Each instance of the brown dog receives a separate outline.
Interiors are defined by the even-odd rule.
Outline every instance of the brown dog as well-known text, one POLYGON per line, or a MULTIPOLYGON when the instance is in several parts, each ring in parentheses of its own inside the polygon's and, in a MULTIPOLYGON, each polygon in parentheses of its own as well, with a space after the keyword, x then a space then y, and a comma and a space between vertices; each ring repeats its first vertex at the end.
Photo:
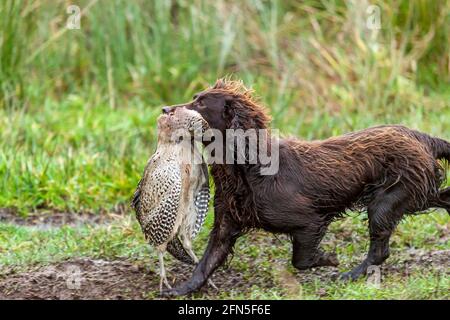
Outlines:
MULTIPOLYGON (((410 214, 433 207, 445 208, 450 214, 450 188, 439 190, 446 176, 445 168, 440 165, 437 159, 450 160, 450 142, 400 126, 380 126, 321 141, 303 141, 291 138, 279 140, 279 171, 274 175, 262 176, 258 168, 261 164, 212 164, 212 173, 216 188, 214 201, 215 217, 214 225, 205 254, 195 269, 191 280, 165 293, 171 295, 187 294, 203 286, 213 271, 225 261, 237 238, 251 228, 261 228, 273 232, 290 234, 293 242, 292 265, 301 270, 313 267, 338 265, 335 255, 323 253, 318 246, 332 220, 340 216, 348 209, 366 207, 369 219, 370 247, 366 259, 350 272, 343 274, 343 278, 355 279, 366 273, 368 266, 381 264, 389 255, 389 238, 404 214, 410 214)), ((269 118, 263 108, 255 102, 249 91, 239 82, 220 80, 213 87, 196 95, 193 101, 186 104, 163 108, 163 112, 172 112, 174 108, 181 106, 198 111, 211 127, 223 132, 227 129, 268 129, 269 118)))

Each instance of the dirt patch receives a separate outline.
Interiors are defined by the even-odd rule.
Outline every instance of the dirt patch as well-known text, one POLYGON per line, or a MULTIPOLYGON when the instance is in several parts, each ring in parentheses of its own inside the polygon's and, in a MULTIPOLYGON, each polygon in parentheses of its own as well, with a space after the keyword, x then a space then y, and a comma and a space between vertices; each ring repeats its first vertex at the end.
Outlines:
MULTIPOLYGON (((381 274, 387 276, 397 276, 406 277, 415 273, 425 272, 423 270, 431 270, 436 273, 440 273, 444 275, 450 275, 450 250, 429 251, 412 249, 396 258, 387 260, 381 267, 381 274)), ((311 282, 319 280, 324 282, 332 280, 339 281, 338 279, 340 274, 337 268, 325 268, 314 268, 303 271, 296 271, 296 276, 300 283, 311 282)), ((355 261, 353 267, 354 267, 363 260, 355 261)))
POLYGON ((125 214, 125 210, 116 210, 112 213, 93 213, 87 212, 77 213, 50 211, 44 211, 36 213, 31 213, 26 216, 22 216, 13 209, 4 208, 0 208, 0 223, 5 223, 14 224, 22 226, 31 226, 43 229, 55 227, 60 227, 64 225, 74 226, 84 224, 105 224, 120 218, 125 214))
POLYGON ((383 271, 390 274, 399 274, 403 276, 407 276, 412 273, 419 272, 424 269, 431 269, 437 272, 450 275, 450 250, 427 251, 422 249, 411 249, 406 252, 405 257, 401 257, 395 261, 388 261, 384 267, 383 265, 383 271))
MULTIPOLYGON (((44 266, 35 266, 25 271, 17 272, 11 269, 0 276, 0 299, 115 299, 146 299, 159 298, 159 275, 141 262, 133 262, 122 260, 86 259, 75 259, 44 266)), ((261 274, 256 273, 250 277, 246 277, 240 272, 231 267, 219 269, 212 278, 219 291, 207 286, 194 296, 205 298, 217 298, 220 292, 227 292, 231 290, 244 294, 250 293, 253 285, 268 289, 278 286, 285 287, 287 293, 296 294, 298 290, 298 285, 319 280, 325 282, 330 281, 337 276, 338 272, 336 268, 315 268, 311 270, 291 274, 285 270, 275 280, 261 274)), ((421 270, 432 268, 436 272, 449 273, 450 250, 445 250, 426 252, 416 250, 410 253, 403 261, 386 264, 382 269, 383 274, 407 276, 421 270)), ((167 267, 168 278, 172 284, 188 280, 192 272, 192 267, 177 263, 167 267)))
MULTIPOLYGON (((14 267, 0 272, 0 299, 148 299, 159 298, 159 278, 157 261, 106 260, 84 258, 69 260, 44 266, 38 265, 27 267, 14 267)), ((251 294, 255 286, 268 291, 275 288, 283 290, 287 296, 298 296, 299 285, 318 281, 324 283, 336 280, 339 273, 338 268, 315 268, 304 271, 296 271, 290 264, 290 247, 289 238, 284 235, 275 238, 266 233, 259 232, 248 235, 248 241, 238 241, 235 257, 227 262, 231 263, 229 268, 221 268, 215 272, 212 279, 219 289, 219 292, 206 285, 194 298, 220 298, 222 293, 231 291, 240 296, 251 294), (255 245, 260 249, 256 256, 253 251, 255 245), (271 265, 266 267, 268 261, 271 265)), ((450 275, 450 250, 439 250, 435 251, 411 249, 406 248, 393 253, 381 269, 382 276, 406 277, 426 272, 440 273, 445 276, 450 275)), ((171 283, 181 283, 191 276, 193 267, 169 260, 167 268, 168 277, 171 283)), ((352 267, 363 260, 364 252, 352 258, 352 267)), ((327 297, 327 289, 318 287, 317 295, 327 297)))
MULTIPOLYGON (((0 279, 0 299, 116 299, 142 299, 158 297, 159 287, 159 275, 147 267, 140 264, 122 260, 106 261, 108 260, 76 259, 50 265, 35 267, 23 272, 10 271, 2 275, 0 279)), ((273 283, 260 277, 245 280, 242 274, 230 268, 217 270, 212 279, 219 289, 218 293, 215 289, 205 286, 200 293, 204 298, 212 298, 220 292, 228 291, 232 288, 239 292, 251 292, 251 286, 255 284, 261 287, 273 287, 273 283)), ((179 264, 167 267, 168 279, 173 283, 187 280, 192 272, 192 267, 179 264)))

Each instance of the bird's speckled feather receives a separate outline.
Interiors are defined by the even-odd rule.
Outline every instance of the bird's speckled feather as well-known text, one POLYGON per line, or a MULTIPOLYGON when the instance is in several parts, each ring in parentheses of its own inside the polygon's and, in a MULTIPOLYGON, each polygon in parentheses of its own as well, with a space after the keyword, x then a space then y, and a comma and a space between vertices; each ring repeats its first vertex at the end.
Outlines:
MULTIPOLYGON (((138 185, 132 201, 132 206, 136 211, 136 216, 146 237, 151 245, 155 246, 161 251, 167 251, 177 259, 183 262, 191 264, 196 263, 192 256, 191 240, 197 235, 204 223, 208 209, 209 195, 209 187, 208 168, 202 157, 202 164, 184 163, 180 160, 185 146, 171 136, 175 130, 200 127, 204 130, 205 122, 198 113, 179 109, 173 115, 161 117, 158 121, 158 146, 155 153, 148 162, 141 180, 138 185)), ((194 143, 193 148, 199 148, 194 143)))

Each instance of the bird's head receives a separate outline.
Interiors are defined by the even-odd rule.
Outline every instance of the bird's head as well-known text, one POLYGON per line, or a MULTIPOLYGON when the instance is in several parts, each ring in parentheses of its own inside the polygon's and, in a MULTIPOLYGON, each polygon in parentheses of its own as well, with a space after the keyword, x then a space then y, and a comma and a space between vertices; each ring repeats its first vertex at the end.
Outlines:
POLYGON ((209 128, 208 124, 198 112, 181 107, 175 109, 171 112, 162 114, 158 119, 158 140, 164 142, 179 142, 184 137, 192 137, 200 139, 205 131, 209 128))

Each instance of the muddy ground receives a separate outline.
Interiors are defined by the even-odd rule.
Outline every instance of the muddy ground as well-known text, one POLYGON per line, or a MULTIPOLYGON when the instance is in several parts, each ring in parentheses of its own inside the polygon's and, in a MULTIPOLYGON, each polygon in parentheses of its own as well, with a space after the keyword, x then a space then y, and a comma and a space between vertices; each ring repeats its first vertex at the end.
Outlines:
MULTIPOLYGON (((122 259, 111 261, 86 257, 64 261, 47 265, 37 265, 17 268, 11 267, 7 269, 0 270, 0 299, 134 299, 159 298, 159 279, 157 260, 147 263, 122 259)), ((107 224, 124 218, 125 210, 119 208, 112 214, 76 213, 54 212, 40 212, 22 217, 13 209, 0 209, 0 222, 41 229, 56 228, 64 225, 77 226, 84 224, 107 224)), ((273 282, 255 274, 254 279, 244 279, 243 274, 236 270, 226 267, 216 272, 213 278, 216 286, 222 291, 233 288, 242 292, 249 292, 253 284, 261 288, 274 286, 273 282)), ((169 281, 173 284, 187 280, 192 273, 193 267, 176 262, 172 265, 165 266, 169 281)), ((217 295, 217 291, 207 287, 201 290, 201 294, 207 297, 217 295)))
MULTIPOLYGON (((0 299, 143 299, 151 297, 159 290, 159 275, 147 267, 140 264, 122 260, 109 261, 103 260, 95 260, 86 258, 66 261, 46 266, 34 267, 24 272, 17 273, 13 271, 3 275, 0 281, 0 299)), ((221 291, 230 288, 234 288, 243 292, 250 290, 249 282, 243 279, 241 274, 235 272, 231 269, 222 269, 217 272, 213 278, 216 285, 221 291)), ((171 283, 187 280, 193 269, 180 264, 167 269, 171 283)), ((274 283, 258 281, 256 277, 251 283, 263 287, 272 285, 274 283)), ((214 288, 204 288, 202 292, 207 295, 214 295, 214 288)))
MULTIPOLYGON (((132 262, 124 260, 107 261, 107 260, 83 258, 70 260, 44 266, 34 266, 25 271, 18 272, 12 269, 0 276, 0 299, 139 299, 158 298, 159 282, 159 275, 140 262, 132 262)), ((230 267, 220 269, 214 274, 213 279, 220 292, 232 289, 242 293, 249 293, 253 284, 263 288, 270 288, 276 286, 283 286, 287 292, 298 289, 299 284, 319 280, 337 281, 337 270, 333 268, 317 268, 312 270, 299 272, 293 274, 284 270, 275 280, 257 274, 253 277, 244 279, 242 274, 230 267)), ((437 271, 441 270, 448 275, 450 256, 450 249, 440 251, 411 253, 408 258, 399 263, 393 264, 388 263, 383 267, 382 272, 404 276, 410 273, 430 268, 437 271)), ((171 283, 187 280, 193 268, 182 264, 177 264, 167 269, 171 283)), ((214 298, 218 293, 214 288, 206 287, 201 292, 204 298, 214 298)), ((320 287, 317 293, 321 296, 326 296, 326 292, 320 292, 320 287)))
MULTIPOLYGON (((13 267, 0 272, 0 299, 147 299, 159 298, 159 275, 154 272, 158 270, 157 261, 133 261, 122 259, 112 260, 92 259, 87 257, 69 260, 47 265, 36 265, 18 269, 13 267)), ((250 256, 242 255, 233 259, 242 259, 254 271, 250 277, 244 275, 232 266, 221 268, 212 276, 219 292, 207 285, 197 296, 204 298, 217 298, 220 292, 227 292, 231 289, 241 293, 250 293, 254 285, 264 288, 282 287, 287 294, 297 291, 300 284, 317 281, 337 281, 338 272, 337 268, 319 268, 293 273, 288 271, 289 257, 283 260, 274 260, 270 262, 276 272, 264 272, 257 269, 260 264, 259 259, 268 259, 268 257, 259 257, 253 260, 250 256)), ((429 251, 405 249, 401 256, 393 257, 382 267, 382 274, 405 276, 411 273, 427 269, 450 276, 450 250, 429 251)), ((0 221, 33 226, 58 226, 64 224, 95 223, 105 223, 117 217, 111 215, 102 217, 87 215, 52 214, 47 216, 20 218, 15 214, 2 210, 0 214, 0 221)), ((172 284, 187 280, 191 274, 194 267, 175 262, 167 267, 168 278, 172 284)), ((279 244, 280 239, 256 234, 250 236, 250 241, 258 243, 262 250, 279 244)), ((316 293, 320 296, 326 297, 327 293, 318 288, 316 293)))

